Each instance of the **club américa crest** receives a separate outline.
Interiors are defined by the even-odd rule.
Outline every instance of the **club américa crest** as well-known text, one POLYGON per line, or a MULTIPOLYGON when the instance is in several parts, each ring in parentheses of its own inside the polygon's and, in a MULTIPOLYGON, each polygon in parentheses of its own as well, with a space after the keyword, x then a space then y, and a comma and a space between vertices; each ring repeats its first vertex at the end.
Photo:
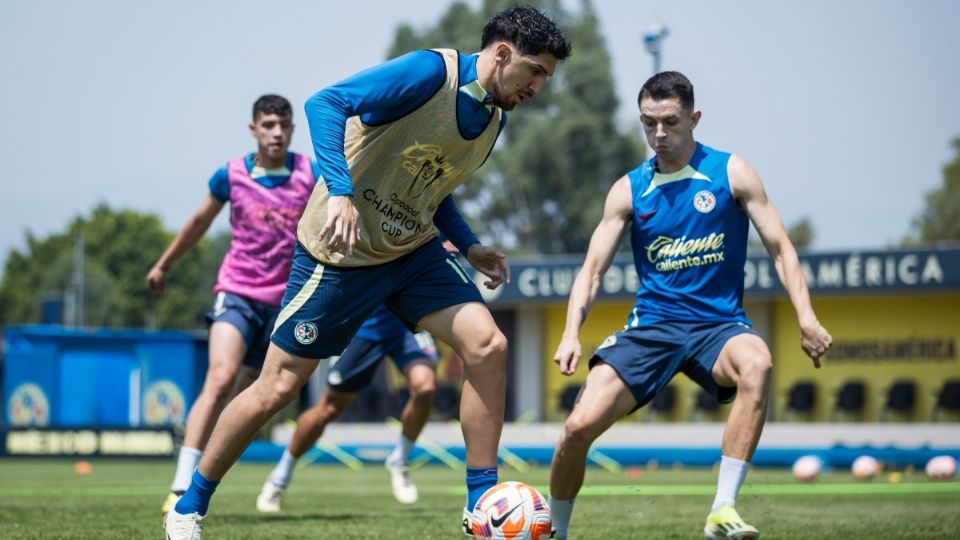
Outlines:
POLYGON ((313 322, 301 322, 295 326, 294 333, 295 340, 304 345, 308 345, 314 343, 318 336, 318 328, 313 322))
POLYGON ((617 338, 616 333, 607 337, 600 345, 597 349, 603 349, 612 346, 617 343, 617 338))
POLYGON ((144 391, 142 402, 142 410, 143 424, 151 426, 161 426, 170 425, 181 426, 185 424, 187 410, 185 397, 179 386, 171 380, 161 379, 148 385, 144 391))
POLYGON ((696 210, 702 213, 708 213, 713 210, 716 204, 716 200, 714 194, 707 190, 702 190, 694 195, 693 203, 696 210))
POLYGON ((46 395, 41 387, 32 383, 24 383, 14 388, 8 403, 9 425, 18 426, 47 426, 50 421, 50 406, 46 395))

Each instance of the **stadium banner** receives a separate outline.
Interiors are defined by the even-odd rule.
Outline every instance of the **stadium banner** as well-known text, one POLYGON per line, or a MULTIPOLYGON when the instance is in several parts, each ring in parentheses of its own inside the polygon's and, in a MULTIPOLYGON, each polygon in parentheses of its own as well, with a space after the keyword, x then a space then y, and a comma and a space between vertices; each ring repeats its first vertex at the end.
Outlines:
POLYGON ((177 440, 173 430, 157 429, 38 429, 34 428, 20 429, 13 428, 2 431, 3 443, 0 454, 9 457, 152 457, 167 457, 174 456, 177 440))
MULTIPOLYGON (((800 255, 801 265, 811 290, 816 293, 847 293, 908 292, 929 290, 960 289, 960 248, 944 249, 837 252, 800 255)), ((561 256, 563 257, 530 259, 510 258, 512 284, 490 291, 479 284, 487 278, 474 272, 474 279, 487 302, 494 305, 538 301, 565 301, 582 262, 582 257, 561 256)), ((631 257, 617 256, 601 282, 599 297, 611 299, 633 297, 639 285, 639 280, 631 257)), ((745 295, 784 294, 771 259, 764 254, 748 256, 745 266, 745 295)), ((697 257, 689 257, 682 264, 699 265, 697 257)))
POLYGON ((960 378, 960 293, 826 297, 814 295, 812 300, 819 319, 834 337, 833 346, 823 360, 821 369, 815 369, 800 347, 800 334, 793 308, 787 300, 777 300, 773 308, 773 340, 770 344, 774 362, 773 413, 778 420, 792 420, 927 421, 931 421, 938 394, 946 380, 960 378), (790 386, 799 381, 812 383, 815 388, 813 407, 807 418, 795 415, 785 409, 790 386), (849 382, 862 382, 863 400, 861 411, 848 413, 837 409, 837 399, 842 387, 849 382), (885 408, 893 385, 900 382, 901 398, 906 410, 901 413, 885 408))

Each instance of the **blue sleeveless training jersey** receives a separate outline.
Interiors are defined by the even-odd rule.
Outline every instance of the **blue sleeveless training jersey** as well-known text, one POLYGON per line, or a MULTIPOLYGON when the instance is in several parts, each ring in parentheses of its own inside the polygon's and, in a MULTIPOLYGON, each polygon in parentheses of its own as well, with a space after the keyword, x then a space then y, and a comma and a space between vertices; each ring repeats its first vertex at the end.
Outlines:
POLYGON ((749 222, 746 212, 739 207, 731 192, 727 172, 730 155, 697 143, 696 150, 687 167, 675 173, 665 174, 656 171, 656 157, 652 158, 628 173, 632 192, 631 243, 640 283, 635 306, 627 321, 627 327, 645 326, 664 321, 710 322, 738 322, 750 325, 742 307, 745 263, 749 222))

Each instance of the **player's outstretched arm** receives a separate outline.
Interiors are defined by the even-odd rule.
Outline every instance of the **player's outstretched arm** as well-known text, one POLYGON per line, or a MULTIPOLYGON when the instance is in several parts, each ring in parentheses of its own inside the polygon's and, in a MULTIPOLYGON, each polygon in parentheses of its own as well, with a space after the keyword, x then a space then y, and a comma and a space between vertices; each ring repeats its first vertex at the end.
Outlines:
POLYGON ((565 329, 554 359, 563 375, 571 375, 576 371, 582 354, 579 339, 579 331, 596 298, 601 280, 610 265, 625 232, 631 221, 632 207, 632 199, 629 178, 624 176, 613 185, 606 198, 603 215, 592 236, 584 263, 577 275, 571 289, 568 305, 565 329))
POLYGON ((801 347, 814 363, 815 367, 820 368, 820 359, 831 346, 832 338, 818 320, 812 307, 807 284, 802 271, 796 251, 788 236, 779 214, 767 196, 761 180, 752 167, 744 160, 737 156, 732 156, 728 165, 728 174, 734 195, 744 206, 776 268, 779 277, 794 307, 801 328, 801 347))
POLYGON ((174 239, 149 271, 146 278, 147 284, 150 291, 158 294, 163 292, 165 288, 165 277, 172 264, 178 260, 196 244, 203 236, 216 216, 223 207, 225 203, 208 194, 202 204, 187 221, 174 239))

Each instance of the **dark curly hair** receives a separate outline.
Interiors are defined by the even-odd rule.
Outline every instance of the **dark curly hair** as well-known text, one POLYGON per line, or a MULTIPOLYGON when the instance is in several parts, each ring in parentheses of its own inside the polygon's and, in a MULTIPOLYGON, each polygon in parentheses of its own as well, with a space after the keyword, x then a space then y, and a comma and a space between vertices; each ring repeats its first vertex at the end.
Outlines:
POLYGON ((558 60, 564 60, 572 54, 571 45, 556 24, 543 13, 529 6, 514 5, 495 14, 483 28, 481 42, 481 50, 498 41, 505 41, 514 45, 523 55, 538 55, 544 52, 551 54, 558 60))
POLYGON ((264 95, 257 99, 253 106, 253 120, 256 122, 258 114, 275 114, 279 116, 292 116, 292 108, 290 102, 283 97, 278 95, 269 94, 264 95))

